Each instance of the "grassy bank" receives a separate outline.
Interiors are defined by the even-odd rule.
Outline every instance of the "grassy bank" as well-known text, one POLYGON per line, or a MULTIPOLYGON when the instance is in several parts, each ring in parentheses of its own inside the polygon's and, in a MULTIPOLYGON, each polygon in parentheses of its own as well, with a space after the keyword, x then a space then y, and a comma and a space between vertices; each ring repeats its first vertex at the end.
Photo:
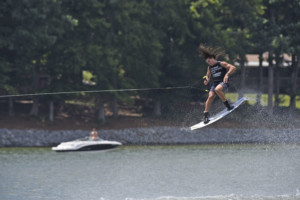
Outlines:
MULTIPOLYGON (((290 101, 290 97, 289 95, 281 94, 279 96, 279 106, 282 107, 289 107, 290 101)), ((255 105, 256 103, 257 94, 252 94, 254 93, 248 94, 247 93, 243 95, 250 100, 247 102, 251 105, 255 105)), ((263 106, 267 106, 268 104, 268 95, 266 94, 262 94, 260 101, 260 105, 263 106)), ((236 93, 226 93, 226 97, 229 99, 233 102, 237 100, 238 100, 238 94, 236 93)), ((300 109, 300 96, 297 96, 296 99, 296 108, 299 109, 300 109)), ((273 103, 275 103, 275 97, 273 94, 273 103)))

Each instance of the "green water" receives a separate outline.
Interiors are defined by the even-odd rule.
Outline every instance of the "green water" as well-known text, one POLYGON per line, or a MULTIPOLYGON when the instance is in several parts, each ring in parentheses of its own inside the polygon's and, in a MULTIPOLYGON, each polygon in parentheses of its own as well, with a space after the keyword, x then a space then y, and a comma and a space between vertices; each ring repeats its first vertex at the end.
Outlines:
POLYGON ((203 199, 230 199, 234 200, 253 199, 300 199, 300 146, 296 145, 196 145, 192 146, 127 146, 108 152, 79 152, 57 153, 47 148, 0 148, 0 200, 24 199, 37 200, 43 199, 108 200, 175 199, 184 199, 188 200, 203 199))

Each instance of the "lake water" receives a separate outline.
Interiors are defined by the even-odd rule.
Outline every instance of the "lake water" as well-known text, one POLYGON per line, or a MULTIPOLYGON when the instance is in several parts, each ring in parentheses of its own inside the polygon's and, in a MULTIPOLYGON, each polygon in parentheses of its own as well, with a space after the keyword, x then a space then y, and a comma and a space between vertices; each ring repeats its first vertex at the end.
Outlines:
POLYGON ((181 199, 188 200, 208 199, 227 200, 244 200, 255 199, 259 200, 288 199, 300 199, 300 145, 189 145, 185 146, 125 146, 110 152, 78 152, 56 153, 47 148, 0 148, 0 200, 39 200, 43 199, 56 200, 64 199, 69 200, 173 200, 181 199))

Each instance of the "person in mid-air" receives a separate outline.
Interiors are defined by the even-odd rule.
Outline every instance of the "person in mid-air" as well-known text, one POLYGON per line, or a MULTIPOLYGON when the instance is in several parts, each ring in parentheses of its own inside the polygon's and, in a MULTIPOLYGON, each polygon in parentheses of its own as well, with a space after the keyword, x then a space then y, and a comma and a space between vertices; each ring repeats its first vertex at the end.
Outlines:
POLYGON ((203 120, 206 125, 209 121, 209 111, 211 104, 216 96, 217 94, 221 100, 227 108, 229 110, 233 109, 233 107, 228 101, 225 97, 224 90, 228 89, 229 85, 228 81, 230 76, 236 69, 236 67, 224 61, 218 61, 217 58, 225 53, 219 48, 214 48, 210 46, 203 45, 201 44, 198 49, 200 56, 204 58, 207 64, 208 64, 206 76, 204 80, 204 84, 206 85, 208 84, 210 80, 212 80, 212 84, 210 89, 208 98, 205 104, 204 116, 203 120))

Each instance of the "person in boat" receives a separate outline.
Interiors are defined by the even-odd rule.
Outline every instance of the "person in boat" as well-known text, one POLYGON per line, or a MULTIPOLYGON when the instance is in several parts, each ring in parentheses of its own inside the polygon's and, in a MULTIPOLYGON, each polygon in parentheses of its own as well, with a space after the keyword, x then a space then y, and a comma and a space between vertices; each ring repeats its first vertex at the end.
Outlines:
POLYGON ((230 75, 232 75, 236 69, 236 67, 235 66, 224 61, 219 61, 216 59, 220 56, 225 54, 225 52, 219 48, 215 48, 201 44, 200 45, 198 49, 199 55, 204 58, 206 62, 209 66, 207 67, 207 71, 206 75, 204 79, 204 84, 207 85, 211 80, 212 82, 208 97, 205 104, 205 107, 203 119, 205 124, 209 122, 209 112, 211 104, 216 96, 217 94, 226 107, 229 110, 233 109, 233 107, 228 101, 225 97, 224 90, 228 89, 229 85, 229 79, 230 75))
POLYGON ((90 139, 93 140, 98 140, 99 139, 98 134, 98 133, 95 128, 93 128, 90 135, 90 139))

